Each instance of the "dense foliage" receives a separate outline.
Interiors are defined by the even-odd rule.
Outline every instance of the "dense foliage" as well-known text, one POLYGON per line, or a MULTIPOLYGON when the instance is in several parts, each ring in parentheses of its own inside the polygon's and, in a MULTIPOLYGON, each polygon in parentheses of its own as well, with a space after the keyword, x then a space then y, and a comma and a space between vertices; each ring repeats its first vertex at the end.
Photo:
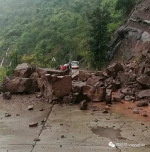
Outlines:
POLYGON ((4 68, 0 66, 0 84, 6 75, 6 71, 5 68, 4 68))
POLYGON ((106 61, 106 55, 109 50, 109 46, 108 46, 110 39, 110 34, 108 32, 108 25, 110 22, 111 18, 109 13, 106 8, 102 9, 97 8, 88 18, 91 26, 90 33, 90 38, 89 42, 91 54, 92 59, 94 59, 95 60, 91 60, 91 65, 96 68, 99 69, 103 66, 106 61))
POLYGON ((99 60, 105 59, 105 54, 108 49, 107 44, 112 34, 117 27, 121 24, 123 12, 122 9, 116 12, 116 3, 121 0, 53 0, 22 0, 24 1, 16 0, 0 0, 0 51, 2 58, 8 48, 9 48, 10 55, 10 59, 14 65, 20 62, 27 62, 38 66, 45 67, 51 67, 59 65, 69 61, 70 60, 81 60, 81 59, 85 61, 95 68, 100 68, 100 64, 99 60), (57 62, 51 61, 54 56, 57 62), (99 19, 99 14, 103 15, 99 19), (105 15, 106 11, 109 16, 105 15), (100 45, 99 49, 96 47, 100 45))
POLYGON ((115 10, 116 9, 117 10, 121 10, 124 15, 125 13, 127 16, 135 5, 137 1, 135 0, 118 0, 116 4, 115 10))

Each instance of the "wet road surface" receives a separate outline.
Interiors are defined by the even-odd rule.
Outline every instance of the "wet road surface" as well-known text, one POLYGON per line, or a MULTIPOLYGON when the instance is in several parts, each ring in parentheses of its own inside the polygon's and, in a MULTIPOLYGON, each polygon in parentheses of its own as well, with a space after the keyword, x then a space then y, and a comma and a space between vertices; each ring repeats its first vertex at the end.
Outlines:
POLYGON ((94 110, 91 104, 89 110, 85 111, 80 111, 78 105, 71 106, 63 105, 51 105, 40 99, 35 98, 35 95, 25 95, 21 96, 17 96, 13 96, 11 100, 4 101, 0 95, 0 152, 73 152, 98 152, 102 151, 107 152, 149 152, 150 144, 150 130, 149 125, 141 121, 127 116, 123 114, 119 114, 111 112, 104 114, 102 109, 94 110), (30 122, 38 122, 38 127, 30 128, 29 125, 30 122), (29 103, 34 105, 34 109, 28 112, 28 107, 29 103), (9 117, 5 117, 5 113, 9 113, 12 115, 9 117), (39 138, 41 141, 34 141, 35 138, 39 138), (43 124, 43 120, 45 121, 43 124))

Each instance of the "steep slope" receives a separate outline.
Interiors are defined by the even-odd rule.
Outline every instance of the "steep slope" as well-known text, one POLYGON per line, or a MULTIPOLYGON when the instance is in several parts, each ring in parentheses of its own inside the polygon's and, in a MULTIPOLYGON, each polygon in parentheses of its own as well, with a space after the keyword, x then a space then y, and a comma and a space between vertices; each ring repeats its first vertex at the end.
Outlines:
POLYGON ((141 62, 144 57, 144 56, 148 56, 150 52, 150 1, 148 0, 142 0, 140 4, 135 7, 126 23, 118 29, 114 35, 114 39, 115 38, 112 44, 114 51, 114 60, 124 61, 129 61, 134 60, 137 62, 141 62))

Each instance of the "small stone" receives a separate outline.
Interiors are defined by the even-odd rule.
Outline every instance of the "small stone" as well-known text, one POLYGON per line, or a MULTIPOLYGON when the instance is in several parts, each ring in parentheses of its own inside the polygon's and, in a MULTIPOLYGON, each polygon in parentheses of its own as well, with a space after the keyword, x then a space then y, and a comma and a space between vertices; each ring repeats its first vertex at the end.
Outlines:
POLYGON ((81 101, 79 105, 80 109, 81 110, 87 110, 88 106, 87 102, 88 101, 84 100, 82 102, 81 101))
POLYGON ((105 106, 105 110, 110 110, 109 106, 105 106))
POLYGON ((33 110, 33 105, 29 105, 28 108, 28 110, 33 110))
POLYGON ((108 113, 108 111, 106 110, 104 110, 103 113, 108 113))
POLYGON ((29 123, 29 127, 37 127, 38 126, 38 122, 31 122, 33 123, 29 123))
POLYGON ((98 119, 93 120, 96 122, 98 122, 98 119))
POLYGON ((137 106, 138 107, 144 107, 149 105, 148 101, 142 101, 138 103, 137 106))
POLYGON ((129 107, 126 109, 131 109, 132 111, 133 107, 129 107))
POLYGON ((44 118, 41 122, 41 124, 45 123, 47 118, 44 118))
POLYGON ((136 108, 136 110, 133 110, 133 114, 139 114, 139 112, 136 108))
POLYGON ((124 100, 125 98, 125 101, 131 101, 132 100, 130 96, 125 96, 124 100))
POLYGON ((37 98, 41 98, 42 96, 42 94, 39 94, 35 97, 37 98))
POLYGON ((65 136, 63 135, 61 135, 61 138, 65 138, 65 136))
POLYGON ((11 93, 10 92, 7 92, 3 93, 3 99, 7 99, 7 100, 11 99, 11 93))
POLYGON ((12 114, 6 113, 5 112, 5 117, 10 117, 11 115, 12 114))
POLYGON ((143 117, 148 117, 147 113, 145 113, 144 112, 143 117))
POLYGON ((43 107, 42 109, 38 110, 40 111, 44 111, 43 107))
POLYGON ((121 97, 116 95, 117 96, 113 96, 113 102, 121 102, 121 97))
POLYGON ((16 116, 20 116, 20 114, 16 114, 16 116))
POLYGON ((35 138, 34 141, 40 141, 40 139, 39 138, 35 138))

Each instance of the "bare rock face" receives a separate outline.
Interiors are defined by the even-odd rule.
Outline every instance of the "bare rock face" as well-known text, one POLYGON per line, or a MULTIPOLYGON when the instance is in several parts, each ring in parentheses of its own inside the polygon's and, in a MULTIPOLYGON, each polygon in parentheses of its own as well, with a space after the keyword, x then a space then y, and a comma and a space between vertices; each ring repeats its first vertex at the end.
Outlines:
POLYGON ((83 94, 88 96, 90 100, 91 99, 93 101, 99 102, 100 101, 104 101, 105 100, 106 92, 106 88, 104 87, 94 86, 86 85, 83 89, 83 94))
POLYGON ((115 53, 113 57, 114 57, 114 60, 117 60, 122 58, 123 61, 126 61, 135 58, 137 62, 141 62, 140 55, 145 56, 149 51, 150 47, 149 42, 150 44, 150 32, 149 28, 150 18, 149 13, 150 15, 150 9, 146 9, 146 8, 150 8, 150 2, 149 0, 145 0, 140 2, 136 7, 131 14, 128 19, 127 22, 116 31, 114 35, 113 48, 115 53))
POLYGON ((83 81, 83 82, 87 80, 87 79, 91 77, 91 74, 90 73, 86 71, 81 70, 80 69, 79 74, 78 78, 79 76, 79 81, 83 81))
POLYGON ((28 78, 12 77, 6 77, 2 83, 1 87, 1 91, 4 92, 17 93, 30 92, 34 92, 38 90, 38 88, 37 81, 33 79, 28 78))
POLYGON ((65 97, 63 96, 68 96, 70 94, 72 87, 71 76, 68 75, 64 76, 52 76, 49 74, 45 74, 45 77, 41 78, 38 79, 38 84, 40 88, 41 92, 42 95, 47 98, 51 99, 53 95, 54 96, 60 98, 65 97))
POLYGON ((27 63, 24 63, 20 64, 15 68, 14 73, 15 78, 16 77, 29 78, 31 75, 35 70, 36 69, 32 68, 34 67, 27 63))

